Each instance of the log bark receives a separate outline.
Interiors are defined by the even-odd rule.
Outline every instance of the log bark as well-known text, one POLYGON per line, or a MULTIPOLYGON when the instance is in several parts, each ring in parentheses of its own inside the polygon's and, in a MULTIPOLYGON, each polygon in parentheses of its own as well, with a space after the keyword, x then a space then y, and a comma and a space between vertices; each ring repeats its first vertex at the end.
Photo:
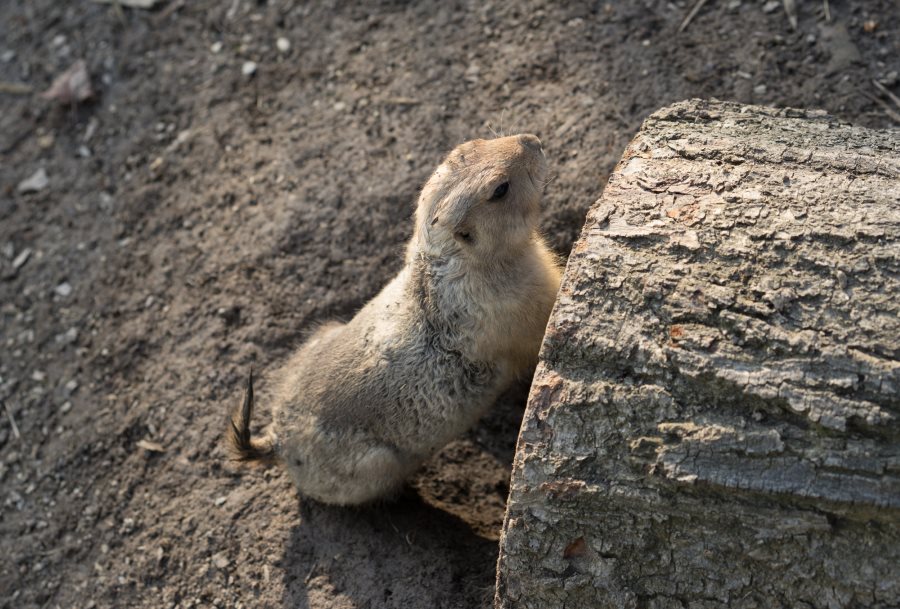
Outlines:
POLYGON ((506 609, 647 608, 900 607, 900 220, 900 134, 852 127, 819 112, 773 109, 694 100, 673 105, 652 115, 627 149, 572 252, 542 350, 519 438, 501 547, 495 607, 506 609))

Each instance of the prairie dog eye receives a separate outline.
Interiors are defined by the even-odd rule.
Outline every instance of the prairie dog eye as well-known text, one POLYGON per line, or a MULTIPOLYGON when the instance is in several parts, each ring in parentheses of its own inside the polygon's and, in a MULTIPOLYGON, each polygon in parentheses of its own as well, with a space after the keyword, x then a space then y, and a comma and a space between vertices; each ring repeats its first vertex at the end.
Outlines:
POLYGON ((489 200, 494 201, 502 199, 507 193, 509 189, 509 182, 505 182, 496 187, 496 188, 489 200))

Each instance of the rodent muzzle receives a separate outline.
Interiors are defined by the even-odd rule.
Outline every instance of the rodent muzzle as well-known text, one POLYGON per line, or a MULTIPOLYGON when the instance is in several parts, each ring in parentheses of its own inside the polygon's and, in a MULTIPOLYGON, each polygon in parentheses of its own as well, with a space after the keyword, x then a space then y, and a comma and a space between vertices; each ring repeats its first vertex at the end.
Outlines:
POLYGON ((542 144, 539 138, 532 134, 523 134, 518 136, 520 144, 536 153, 543 154, 542 144))
POLYGON ((546 172, 546 163, 541 140, 536 136, 532 134, 521 134, 516 136, 523 153, 520 157, 524 170, 531 182, 539 192, 543 186, 543 182, 546 172))

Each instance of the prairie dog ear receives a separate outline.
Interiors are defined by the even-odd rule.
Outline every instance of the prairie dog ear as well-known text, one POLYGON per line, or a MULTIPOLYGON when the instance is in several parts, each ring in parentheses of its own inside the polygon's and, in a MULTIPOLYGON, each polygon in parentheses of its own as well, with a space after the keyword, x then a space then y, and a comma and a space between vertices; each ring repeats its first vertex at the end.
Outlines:
POLYGON ((423 190, 420 206, 422 229, 430 233, 437 231, 445 231, 454 232, 459 224, 463 222, 472 204, 468 181, 458 175, 454 176, 453 169, 442 165, 433 175, 423 190))
POLYGON ((443 194, 441 191, 445 189, 446 178, 451 172, 443 163, 433 172, 428 180, 423 186, 418 199, 416 210, 417 225, 422 229, 426 229, 433 224, 434 219, 443 194))
POLYGON ((432 227, 439 224, 448 230, 455 231, 459 225, 465 222, 470 206, 469 202, 458 192, 452 191, 435 203, 428 225, 432 227))
POLYGON ((474 227, 473 223, 468 221, 468 214, 452 229, 452 235, 454 239, 462 244, 469 246, 475 245, 478 239, 478 234, 474 227))

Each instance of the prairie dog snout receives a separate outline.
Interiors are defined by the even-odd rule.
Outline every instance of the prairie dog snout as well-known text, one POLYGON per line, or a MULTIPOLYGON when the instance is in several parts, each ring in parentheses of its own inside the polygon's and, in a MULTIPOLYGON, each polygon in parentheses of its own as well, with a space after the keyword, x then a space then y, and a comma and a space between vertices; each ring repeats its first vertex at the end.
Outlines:
POLYGON ((426 183, 418 199, 414 232, 406 251, 404 267, 394 279, 347 324, 331 323, 319 328, 276 375, 272 394, 273 422, 264 438, 252 439, 248 430, 253 404, 251 379, 243 407, 233 417, 228 441, 236 457, 243 460, 275 458, 285 463, 301 494, 326 503, 358 504, 391 494, 429 456, 473 425, 515 377, 531 374, 560 281, 559 263, 537 232, 541 195, 547 170, 541 142, 535 135, 526 134, 464 143, 450 152, 426 183))

